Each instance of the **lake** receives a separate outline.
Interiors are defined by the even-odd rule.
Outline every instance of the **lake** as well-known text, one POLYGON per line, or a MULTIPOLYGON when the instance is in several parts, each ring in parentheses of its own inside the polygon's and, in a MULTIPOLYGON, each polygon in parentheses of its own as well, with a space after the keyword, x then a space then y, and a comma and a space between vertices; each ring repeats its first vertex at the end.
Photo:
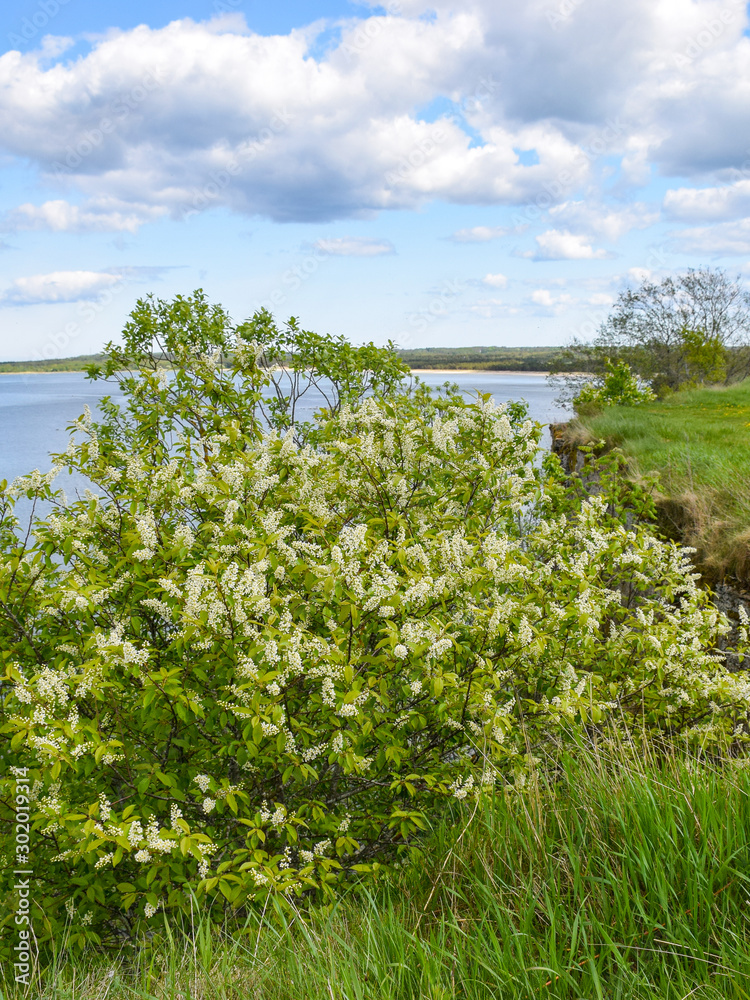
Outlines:
MULTIPOLYGON (((67 426, 82 413, 86 403, 96 415, 98 400, 107 393, 102 384, 88 381, 82 372, 0 375, 0 479, 10 480, 36 468, 46 472, 50 468, 49 452, 64 451, 68 440, 67 426)), ((566 413, 554 404, 555 391, 549 387, 544 376, 521 373, 464 372, 421 372, 419 377, 429 385, 439 386, 447 380, 457 383, 466 394, 473 391, 490 392, 498 402, 523 399, 527 401, 531 418, 545 423, 566 418, 566 413)), ((71 480, 63 475, 57 484, 70 489, 71 480)), ((307 408, 308 414, 319 405, 312 397, 307 408)), ((549 444, 549 431, 544 436, 544 444, 549 444)), ((110 390, 111 395, 117 399, 117 393, 110 390)))

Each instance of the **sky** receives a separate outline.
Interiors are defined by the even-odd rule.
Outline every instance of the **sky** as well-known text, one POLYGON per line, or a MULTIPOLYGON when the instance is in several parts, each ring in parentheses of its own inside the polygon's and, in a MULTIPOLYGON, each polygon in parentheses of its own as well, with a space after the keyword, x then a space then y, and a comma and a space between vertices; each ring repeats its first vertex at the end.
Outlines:
POLYGON ((137 299, 150 293, 165 299, 201 288, 240 322, 265 306, 281 321, 296 315, 304 328, 404 347, 559 344, 593 337, 621 290, 692 267, 711 266, 750 281, 750 43, 747 4, 731 0, 386 0, 384 5, 338 0, 262 3, 258 0, 8 0, 0 9, 0 361, 72 356, 99 350, 118 335, 137 299))

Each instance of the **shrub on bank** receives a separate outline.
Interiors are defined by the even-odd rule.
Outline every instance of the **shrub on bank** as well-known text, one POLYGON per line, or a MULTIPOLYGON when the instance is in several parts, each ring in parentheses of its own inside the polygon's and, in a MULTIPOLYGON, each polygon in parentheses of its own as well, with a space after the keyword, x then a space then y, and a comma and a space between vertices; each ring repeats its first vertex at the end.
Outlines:
POLYGON ((622 361, 614 363, 608 359, 605 363, 605 373, 590 381, 585 382, 573 400, 573 405, 577 413, 596 412, 609 406, 623 406, 630 407, 653 401, 656 397, 650 386, 635 374, 627 363, 622 361))
POLYGON ((555 459, 535 464, 540 432, 520 406, 403 385, 391 351, 347 346, 290 327, 280 331, 265 313, 238 327, 199 295, 171 303, 141 302, 104 368, 91 374, 118 379, 126 404, 106 403, 101 423, 84 416, 61 464, 85 473, 93 487, 84 498, 66 502, 38 472, 3 491, 0 625, 4 660, 2 822, 7 845, 15 767, 29 768, 37 935, 49 941, 70 922, 72 942, 114 942, 139 932, 158 911, 188 911, 196 891, 218 916, 275 895, 330 894, 342 879, 367 874, 409 848, 445 799, 470 800, 500 781, 523 785, 541 748, 573 726, 597 726, 611 716, 703 742, 744 737, 748 686, 725 671, 715 645, 729 625, 696 584, 686 555, 613 502, 620 485, 602 476, 603 495, 588 498, 565 486, 555 459), (51 499, 53 509, 23 542, 14 531, 13 498, 19 495, 51 499), (302 426, 294 416, 300 393, 316 383, 328 392, 328 404, 315 422, 302 426))

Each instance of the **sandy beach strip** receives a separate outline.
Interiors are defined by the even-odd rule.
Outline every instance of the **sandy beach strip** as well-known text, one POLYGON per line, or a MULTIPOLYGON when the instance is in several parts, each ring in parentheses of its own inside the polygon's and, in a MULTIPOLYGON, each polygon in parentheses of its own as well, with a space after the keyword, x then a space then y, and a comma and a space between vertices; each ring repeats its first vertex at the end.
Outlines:
POLYGON ((413 368, 409 370, 415 374, 434 374, 455 375, 465 373, 474 373, 480 375, 490 376, 497 375, 517 375, 545 377, 551 373, 544 371, 500 370, 475 369, 471 368, 449 369, 437 369, 431 368, 425 369, 413 368))

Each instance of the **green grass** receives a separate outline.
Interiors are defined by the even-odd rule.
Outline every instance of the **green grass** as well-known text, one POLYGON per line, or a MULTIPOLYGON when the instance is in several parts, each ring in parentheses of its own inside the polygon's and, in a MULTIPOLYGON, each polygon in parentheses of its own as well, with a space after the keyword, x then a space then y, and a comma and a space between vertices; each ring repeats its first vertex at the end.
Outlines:
MULTIPOLYGON (((61 945, 56 967, 41 975, 30 995, 45 1000, 167 1000, 425 1000, 512 998, 516 1000, 676 1000, 750 997, 750 771, 730 762, 721 767, 673 757, 658 759, 598 749, 558 763, 547 779, 532 783, 522 792, 501 793, 483 808, 460 804, 435 832, 422 861, 393 876, 388 884, 351 892, 331 913, 268 912, 252 917, 241 932, 211 930, 197 919, 192 930, 171 928, 149 952, 142 949, 129 959, 71 958, 61 945)), ((4 997, 19 997, 6 982, 4 997)))
POLYGON ((686 543, 698 548, 698 562, 716 576, 728 572, 744 580, 750 578, 750 394, 750 379, 733 386, 680 392, 652 404, 635 408, 613 407, 594 417, 581 419, 585 435, 621 448, 628 457, 635 474, 658 473, 662 513, 686 543))

